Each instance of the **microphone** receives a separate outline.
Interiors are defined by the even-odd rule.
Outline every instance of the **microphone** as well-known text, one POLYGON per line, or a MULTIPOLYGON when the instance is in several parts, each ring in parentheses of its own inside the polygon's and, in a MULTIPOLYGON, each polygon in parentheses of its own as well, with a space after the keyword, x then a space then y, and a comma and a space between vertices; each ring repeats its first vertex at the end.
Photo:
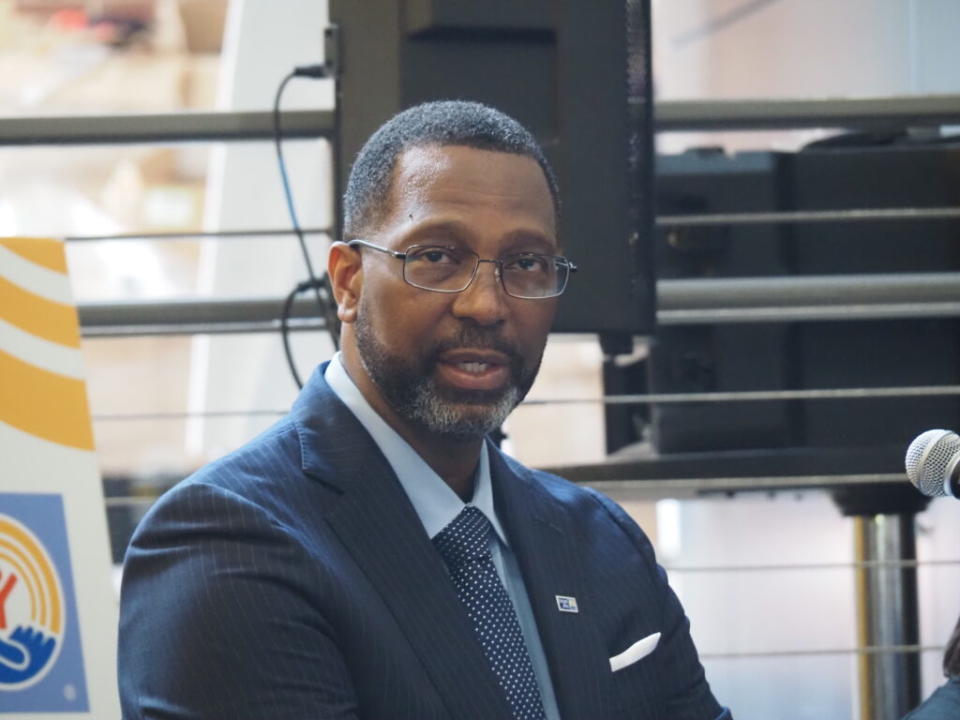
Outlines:
POLYGON ((949 496, 960 499, 960 436, 953 432, 942 429, 933 429, 923 433, 913 440, 907 451, 905 459, 906 473, 911 483, 923 494, 929 497, 949 496))

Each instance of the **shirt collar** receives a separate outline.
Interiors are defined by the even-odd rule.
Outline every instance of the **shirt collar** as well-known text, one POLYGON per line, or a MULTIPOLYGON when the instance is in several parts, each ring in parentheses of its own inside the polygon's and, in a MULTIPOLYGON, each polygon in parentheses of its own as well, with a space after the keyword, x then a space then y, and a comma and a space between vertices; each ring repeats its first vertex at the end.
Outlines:
MULTIPOLYGON (((412 504, 428 535, 432 539, 455 518, 467 505, 392 427, 370 406, 345 369, 338 351, 329 363, 323 375, 327 383, 338 397, 353 413, 371 436, 393 469, 412 504)), ((470 504, 476 507, 487 517, 501 542, 508 546, 505 534, 497 518, 494 508, 488 446, 485 441, 481 449, 475 482, 474 495, 470 504)))

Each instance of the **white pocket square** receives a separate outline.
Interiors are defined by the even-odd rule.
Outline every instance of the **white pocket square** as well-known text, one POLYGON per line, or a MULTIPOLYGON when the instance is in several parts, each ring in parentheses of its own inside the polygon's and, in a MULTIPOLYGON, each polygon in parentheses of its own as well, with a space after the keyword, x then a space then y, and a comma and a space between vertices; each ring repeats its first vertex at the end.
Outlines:
POLYGON ((649 655, 657 646, 662 633, 657 632, 643 638, 636 642, 624 651, 614 656, 609 659, 611 671, 616 672, 633 664, 644 657, 649 655))

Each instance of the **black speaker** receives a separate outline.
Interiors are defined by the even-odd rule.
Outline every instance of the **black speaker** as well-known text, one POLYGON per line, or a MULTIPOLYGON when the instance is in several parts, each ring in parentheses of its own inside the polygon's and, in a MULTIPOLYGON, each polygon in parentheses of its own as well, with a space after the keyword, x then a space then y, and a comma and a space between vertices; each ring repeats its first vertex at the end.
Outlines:
POLYGON ((577 0, 486 0, 330 0, 330 15, 339 39, 338 116, 335 149, 339 187, 344 188, 353 157, 371 133, 388 118, 406 107, 434 99, 467 99, 487 103, 517 118, 536 135, 559 176, 562 198, 560 236, 565 253, 580 266, 561 302, 555 327, 557 331, 603 333, 631 336, 653 332, 655 313, 655 288, 652 260, 652 109, 650 91, 650 0, 592 3, 577 0))
MULTIPOLYGON (((653 393, 960 385, 960 321, 950 318, 857 320, 665 327, 659 330, 648 361, 648 388, 653 393)), ((948 144, 922 146, 818 147, 795 153, 748 153, 731 156, 712 152, 660 157, 657 171, 659 213, 667 214, 957 206, 960 202, 960 147, 948 144)), ((657 259, 661 278, 845 275, 960 271, 960 224, 956 220, 903 220, 740 225, 664 229, 657 235, 657 259)), ((662 405, 651 411, 651 439, 660 454, 798 447, 904 446, 925 427, 960 427, 960 399, 950 396, 662 405)))

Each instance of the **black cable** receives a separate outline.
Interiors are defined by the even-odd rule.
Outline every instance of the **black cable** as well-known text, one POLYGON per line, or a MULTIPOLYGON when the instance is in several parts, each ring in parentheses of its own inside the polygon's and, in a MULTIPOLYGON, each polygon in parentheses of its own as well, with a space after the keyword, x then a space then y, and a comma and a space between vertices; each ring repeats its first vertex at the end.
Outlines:
POLYGON ((315 289, 318 283, 322 282, 322 280, 309 280, 300 283, 286 296, 281 315, 281 337, 285 355, 292 377, 300 390, 303 386, 303 382, 297 370, 290 345, 289 336, 289 320, 292 309, 293 303, 297 295, 311 289, 315 289))
POLYGON ((303 233, 296 212, 283 153, 280 108, 282 95, 289 81, 296 77, 322 78, 329 74, 325 65, 310 65, 297 67, 284 77, 276 91, 272 114, 273 118, 274 142, 283 189, 292 226, 300 246, 309 280, 297 285, 287 297, 281 322, 281 333, 285 354, 293 377, 298 386, 302 389, 302 383, 294 363, 289 342, 289 314, 295 295, 310 289, 314 290, 318 305, 333 343, 335 349, 339 349, 339 323, 336 315, 331 284, 326 273, 319 279, 315 274, 303 233))

